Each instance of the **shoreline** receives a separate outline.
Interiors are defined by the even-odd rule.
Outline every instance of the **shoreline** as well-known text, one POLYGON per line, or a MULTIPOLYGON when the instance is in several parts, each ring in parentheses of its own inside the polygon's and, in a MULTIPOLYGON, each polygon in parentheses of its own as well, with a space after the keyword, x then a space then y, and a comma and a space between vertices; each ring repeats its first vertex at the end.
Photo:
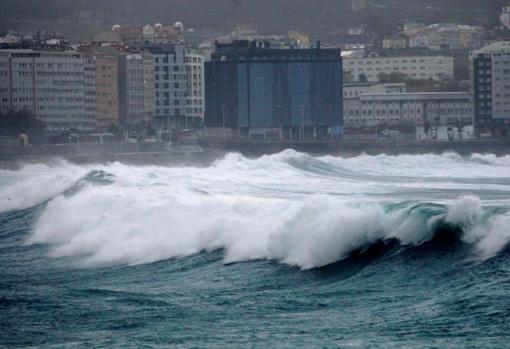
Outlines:
POLYGON ((290 142, 270 141, 220 140, 205 140, 200 144, 205 148, 219 149, 226 152, 239 152, 244 155, 249 156, 259 156, 277 153, 287 149, 292 149, 301 152, 318 155, 356 156, 361 154, 376 155, 385 154, 389 155, 410 154, 439 154, 447 152, 454 152, 466 156, 477 153, 489 153, 498 156, 510 155, 510 139, 492 140, 488 140, 476 139, 478 140, 460 141, 454 141, 450 142, 446 141, 425 142, 409 141, 389 141, 385 142, 363 141, 341 141, 290 142))
POLYGON ((78 164, 105 163, 118 162, 137 165, 149 165, 153 164, 175 166, 207 166, 231 152, 236 152, 248 157, 257 157, 274 154, 289 149, 313 155, 328 155, 354 157, 362 154, 375 155, 385 154, 390 155, 401 155, 440 154, 448 152, 454 152, 465 157, 475 153, 486 154, 493 154, 497 156, 510 155, 510 140, 476 140, 457 142, 383 142, 361 141, 311 142, 252 141, 238 140, 206 140, 199 143, 201 151, 192 150, 119 153, 70 154, 12 155, 4 155, 0 157, 0 168, 10 167, 14 164, 35 163, 50 163, 62 159, 71 163, 78 164))

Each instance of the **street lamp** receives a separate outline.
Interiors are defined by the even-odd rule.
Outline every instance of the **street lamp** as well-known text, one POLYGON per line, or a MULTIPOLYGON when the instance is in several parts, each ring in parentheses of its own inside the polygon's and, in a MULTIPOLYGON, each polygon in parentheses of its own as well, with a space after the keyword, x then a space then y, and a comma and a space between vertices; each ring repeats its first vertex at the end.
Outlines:
POLYGON ((69 137, 69 145, 70 153, 72 153, 71 146, 71 142, 73 137, 76 137, 76 152, 78 155, 79 151, 79 138, 80 138, 79 134, 70 134, 69 137))
POLYGON ((300 110, 301 108, 301 139, 303 142, 304 138, 304 104, 302 104, 300 110))
POLYGON ((226 138, 225 119, 225 105, 221 105, 222 111, 222 123, 223 137, 224 142, 226 138))

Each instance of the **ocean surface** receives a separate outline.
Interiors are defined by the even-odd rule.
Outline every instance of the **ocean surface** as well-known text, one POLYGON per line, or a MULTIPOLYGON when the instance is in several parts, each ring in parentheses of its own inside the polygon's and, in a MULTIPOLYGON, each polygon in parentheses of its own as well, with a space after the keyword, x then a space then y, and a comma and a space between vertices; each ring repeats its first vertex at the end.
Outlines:
POLYGON ((289 150, 251 160, 233 152, 207 166, 135 166, 118 163, 103 165, 77 165, 58 160, 49 164, 27 164, 15 170, 0 170, 0 347, 75 348, 207 348, 510 348, 510 168, 510 156, 478 155, 463 157, 450 152, 442 155, 360 156, 348 158, 329 156, 315 157, 289 150))

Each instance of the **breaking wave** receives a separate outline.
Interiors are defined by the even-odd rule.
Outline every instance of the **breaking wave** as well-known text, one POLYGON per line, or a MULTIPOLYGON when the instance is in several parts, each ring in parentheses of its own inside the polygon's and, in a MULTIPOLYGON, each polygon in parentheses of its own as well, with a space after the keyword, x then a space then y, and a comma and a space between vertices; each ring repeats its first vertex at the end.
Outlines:
POLYGON ((305 269, 322 267, 346 258, 355 251, 362 251, 382 241, 396 241, 403 246, 415 246, 431 240, 441 232, 473 247, 473 255, 482 260, 493 257, 506 248, 510 241, 509 184, 508 172, 510 158, 487 155, 460 156, 456 154, 405 156, 314 157, 291 151, 251 160, 238 154, 229 154, 208 168, 144 166, 130 166, 119 164, 80 166, 61 163, 56 166, 36 165, 27 166, 18 171, 0 171, 0 213, 41 205, 39 215, 26 244, 48 244, 51 257, 69 257, 84 266, 125 264, 134 265, 187 256, 204 251, 223 250, 225 264, 260 259, 268 259, 305 269))

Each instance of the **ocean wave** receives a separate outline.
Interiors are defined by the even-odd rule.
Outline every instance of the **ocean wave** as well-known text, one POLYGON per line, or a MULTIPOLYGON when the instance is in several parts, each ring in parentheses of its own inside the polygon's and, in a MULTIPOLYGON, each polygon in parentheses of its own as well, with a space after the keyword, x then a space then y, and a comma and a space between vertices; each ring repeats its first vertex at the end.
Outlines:
POLYGON ((162 203, 147 196, 142 198, 133 191, 114 194, 95 188, 90 188, 73 197, 60 197, 51 201, 41 215, 28 242, 53 245, 50 255, 54 257, 74 257, 84 266, 123 264, 135 265, 191 255, 204 251, 224 250, 224 263, 230 263, 261 259, 271 259, 303 269, 311 269, 327 265, 348 257, 351 252, 369 247, 379 241, 396 239, 402 245, 418 245, 432 239, 439 227, 462 231, 461 240, 474 246, 475 255, 482 260, 493 257, 507 246, 510 238, 506 228, 510 222, 510 215, 506 212, 495 214, 483 210, 478 199, 473 197, 460 198, 450 206, 406 203, 386 206, 375 204, 347 205, 329 197, 317 196, 303 202, 294 202, 248 198, 212 198, 204 197, 200 199, 168 198, 162 203))
POLYGON ((505 227, 510 223, 508 178, 507 173, 510 158, 479 154, 465 158, 451 152, 443 155, 389 156, 385 155, 345 158, 330 156, 315 157, 289 150, 281 153, 253 159, 232 152, 206 168, 187 167, 133 166, 118 163, 80 166, 62 162, 54 166, 40 165, 26 166, 17 171, 0 171, 0 212, 21 210, 40 205, 38 217, 27 240, 27 244, 49 244, 52 257, 70 257, 85 266, 124 264, 132 265, 192 255, 203 251, 224 250, 224 263, 264 259, 274 260, 303 269, 318 268, 346 258, 354 251, 360 251, 382 241, 395 241, 404 246, 415 246, 431 240, 440 231, 460 232, 459 240, 473 247, 473 255, 483 260, 493 257, 507 247, 510 236, 505 227))

